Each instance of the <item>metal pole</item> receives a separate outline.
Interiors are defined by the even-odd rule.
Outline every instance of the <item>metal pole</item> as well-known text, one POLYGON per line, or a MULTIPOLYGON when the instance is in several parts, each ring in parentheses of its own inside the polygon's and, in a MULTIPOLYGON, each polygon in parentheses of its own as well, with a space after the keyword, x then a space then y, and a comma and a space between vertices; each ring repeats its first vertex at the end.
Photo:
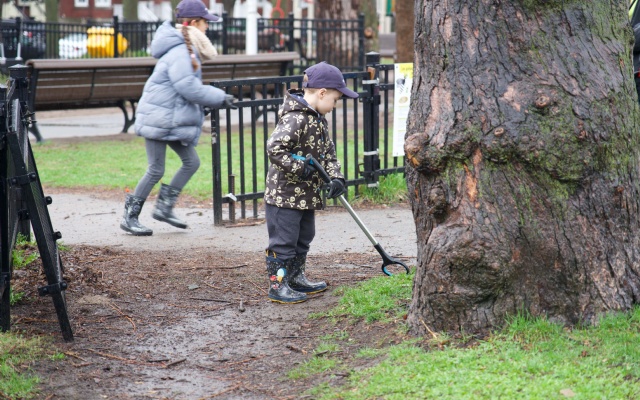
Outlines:
POLYGON ((248 55, 254 55, 258 53, 258 25, 257 27, 258 18, 257 5, 256 0, 247 0, 246 32, 245 49, 245 53, 248 55))
POLYGON ((114 16, 113 19, 113 35, 114 53, 113 58, 118 58, 119 56, 118 51, 119 31, 118 16, 114 16))
POLYGON ((367 53, 367 72, 369 72, 369 79, 363 81, 363 88, 367 91, 368 95, 362 98, 364 117, 364 147, 363 151, 364 161, 364 168, 363 175, 367 183, 367 187, 377 187, 380 165, 378 144, 379 114, 379 106, 380 102, 378 72, 378 67, 380 60, 380 55, 377 53, 367 53))

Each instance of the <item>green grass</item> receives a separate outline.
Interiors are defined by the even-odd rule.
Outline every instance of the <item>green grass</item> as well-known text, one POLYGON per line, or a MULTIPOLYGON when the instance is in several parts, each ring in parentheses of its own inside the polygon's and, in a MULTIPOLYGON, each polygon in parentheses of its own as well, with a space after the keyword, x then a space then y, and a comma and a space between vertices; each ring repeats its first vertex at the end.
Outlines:
MULTIPOLYGON (((24 268, 40 257, 35 240, 27 240, 23 235, 18 234, 15 245, 11 253, 12 259, 12 266, 13 270, 19 270, 24 268)), ((24 299, 25 293, 21 291, 15 291, 14 287, 10 287, 10 305, 13 306, 17 304, 24 299)))
POLYGON ((35 240, 28 241, 22 234, 18 234, 15 245, 12 251, 12 263, 13 269, 21 269, 25 267, 35 260, 39 258, 39 254, 35 240))
MULTIPOLYGON (((377 348, 363 346, 354 359, 370 359, 373 366, 365 369, 352 367, 328 353, 324 356, 334 359, 334 363, 314 357, 289 373, 289 377, 303 378, 318 374, 333 374, 342 371, 342 375, 349 375, 347 384, 338 388, 324 383, 309 390, 306 394, 318 399, 561 399, 633 399, 640 397, 640 307, 626 313, 612 313, 602 317, 597 326, 580 327, 569 329, 540 318, 521 315, 510 318, 505 327, 497 331, 484 340, 473 342, 470 336, 454 338, 441 334, 424 338, 406 340, 396 345, 377 348)), ((322 315, 334 318, 346 318, 350 320, 387 321, 390 331, 400 331, 404 323, 399 316, 406 311, 411 294, 406 285, 412 277, 398 275, 391 278, 381 277, 362 283, 354 288, 342 289, 343 297, 338 306, 322 315)), ((318 349, 339 346, 344 337, 324 338, 318 349)))
MULTIPOLYGON (((147 161, 143 138, 136 137, 130 141, 81 141, 73 143, 48 141, 33 148, 43 186, 70 188, 100 188, 123 191, 133 190, 147 168, 147 161)), ((253 183, 255 179, 256 191, 264 191, 265 158, 263 140, 256 140, 256 162, 254 166, 252 154, 240 152, 240 137, 244 141, 244 145, 250 147, 252 138, 248 132, 241 136, 237 134, 232 135, 231 145, 233 158, 227 159, 227 142, 223 143, 221 176, 224 194, 229 192, 229 175, 234 174, 239 175, 241 168, 245 167, 245 192, 254 192, 253 183)), ((204 136, 196 149, 201 160, 201 166, 185 188, 184 193, 200 200, 212 199, 212 159, 211 148, 204 136)), ((362 188, 358 194, 358 200, 368 200, 383 203, 394 203, 406 199, 406 188, 404 178, 400 173, 380 178, 380 187, 376 189, 362 188)), ((164 182, 170 180, 181 165, 180 159, 168 148, 164 182)), ((347 177, 356 177, 356 167, 353 162, 343 171, 347 177)), ((238 175, 235 184, 235 193, 240 193, 242 183, 238 175)), ((355 188, 350 188, 351 197, 355 195, 355 188)), ((354 144, 349 142, 348 147, 352 152, 354 144)))
POLYGON ((27 339, 17 334, 11 333, 0 333, 0 398, 5 399, 29 399, 34 398, 37 394, 37 385, 39 381, 37 377, 29 373, 28 368, 30 364, 49 355, 53 359, 59 359, 64 358, 62 354, 58 353, 50 355, 46 348, 46 343, 44 339, 36 337, 37 338, 27 339))

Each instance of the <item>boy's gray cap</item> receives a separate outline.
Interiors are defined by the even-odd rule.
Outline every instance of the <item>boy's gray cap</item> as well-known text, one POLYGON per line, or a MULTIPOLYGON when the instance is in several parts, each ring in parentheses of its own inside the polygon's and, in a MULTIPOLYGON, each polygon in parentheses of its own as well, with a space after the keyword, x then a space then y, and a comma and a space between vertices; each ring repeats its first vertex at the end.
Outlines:
POLYGON ((218 22, 222 19, 216 15, 209 13, 209 11, 201 0, 183 0, 176 6, 176 18, 202 18, 214 22, 218 22))
POLYGON ((359 94, 347 88, 342 72, 334 66, 323 61, 310 67, 304 71, 308 78, 308 82, 303 82, 303 87, 308 88, 318 88, 335 89, 339 91, 349 98, 359 98, 359 94))

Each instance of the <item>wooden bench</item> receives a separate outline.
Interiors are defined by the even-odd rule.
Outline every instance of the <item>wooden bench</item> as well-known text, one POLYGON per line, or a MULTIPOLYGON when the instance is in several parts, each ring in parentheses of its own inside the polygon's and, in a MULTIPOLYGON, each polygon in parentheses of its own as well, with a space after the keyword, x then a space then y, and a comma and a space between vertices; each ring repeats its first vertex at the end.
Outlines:
MULTIPOLYGON (((118 107, 123 111, 125 120, 122 132, 126 133, 135 120, 135 108, 142 94, 144 85, 152 72, 157 60, 151 57, 115 58, 66 60, 58 59, 36 59, 27 61, 29 85, 29 106, 32 111, 58 110, 97 107, 118 107), (131 112, 126 108, 129 102, 131 112)), ((281 52, 279 53, 265 53, 254 55, 220 55, 210 61, 205 62, 202 67, 203 82, 207 83, 211 81, 287 75, 289 68, 295 60, 300 59, 297 52, 281 52)), ((31 131, 39 142, 43 140, 37 125, 33 124, 31 131)))

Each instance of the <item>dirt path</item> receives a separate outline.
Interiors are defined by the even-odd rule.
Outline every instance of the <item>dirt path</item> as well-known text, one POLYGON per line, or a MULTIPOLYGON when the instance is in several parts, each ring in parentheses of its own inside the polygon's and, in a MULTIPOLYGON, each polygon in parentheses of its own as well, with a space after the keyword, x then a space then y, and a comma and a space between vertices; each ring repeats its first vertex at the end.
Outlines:
MULTIPOLYGON (((120 202, 107 196, 54 193, 51 211, 54 228, 63 232, 63 242, 71 248, 62 254, 68 283, 67 301, 76 340, 71 344, 62 343, 50 298, 37 298, 33 282, 40 274, 37 264, 18 273, 14 282, 17 288, 27 292, 28 301, 13 308, 13 329, 35 334, 49 334, 67 356, 64 361, 44 361, 35 369, 43 378, 41 399, 245 399, 300 398, 303 391, 320 382, 339 385, 349 374, 334 375, 330 372, 310 380, 287 380, 287 371, 315 356, 313 352, 323 335, 345 330, 354 341, 345 343, 338 358, 354 363, 352 352, 362 345, 379 346, 395 339, 394 334, 377 325, 363 327, 331 322, 323 318, 310 319, 309 314, 325 311, 337 304, 336 288, 379 275, 380 258, 347 213, 336 211, 318 214, 318 233, 308 260, 310 278, 327 280, 330 289, 301 304, 286 306, 267 301, 264 259, 260 252, 266 239, 266 228, 261 224, 240 228, 213 228, 211 220, 194 223, 195 214, 191 215, 192 229, 181 233, 158 226, 158 232, 143 241, 135 241, 117 229, 120 202), (78 208, 79 203, 92 207, 78 208)), ((404 224, 411 223, 409 209, 401 207, 396 209, 362 210, 370 229, 386 239, 380 240, 389 252, 415 264, 415 238, 404 224), (394 226, 405 226, 399 230, 397 242, 389 230, 394 226)), ((179 214, 186 215, 187 208, 178 210, 179 214)))

